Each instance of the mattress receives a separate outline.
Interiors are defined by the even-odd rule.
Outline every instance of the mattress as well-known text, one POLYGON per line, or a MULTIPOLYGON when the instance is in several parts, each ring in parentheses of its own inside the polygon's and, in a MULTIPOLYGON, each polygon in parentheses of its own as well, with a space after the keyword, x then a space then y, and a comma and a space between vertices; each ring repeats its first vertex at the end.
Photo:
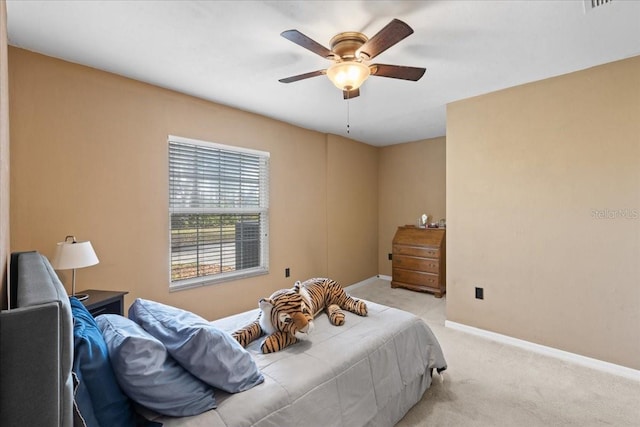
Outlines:
MULTIPOLYGON (((247 349, 254 357, 265 378, 265 382, 241 393, 230 394, 215 390, 218 408, 193 417, 174 418, 156 415, 142 410, 143 415, 167 426, 196 427, 273 427, 316 426, 321 427, 394 426, 422 396, 431 384, 431 372, 446 370, 446 361, 437 339, 424 321, 410 313, 367 301, 369 314, 365 318, 347 312, 344 326, 332 326, 324 312, 315 318, 315 330, 305 339, 277 353, 262 354, 260 350, 261 339, 254 341, 247 349)), ((211 322, 217 327, 232 332, 253 321, 259 313, 257 309, 211 322)))

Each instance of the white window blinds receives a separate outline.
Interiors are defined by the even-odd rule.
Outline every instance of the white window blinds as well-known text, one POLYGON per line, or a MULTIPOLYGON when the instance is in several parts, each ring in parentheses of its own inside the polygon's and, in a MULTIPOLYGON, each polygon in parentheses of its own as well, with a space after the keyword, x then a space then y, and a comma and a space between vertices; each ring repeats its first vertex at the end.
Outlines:
POLYGON ((268 221, 269 153, 233 147, 178 137, 169 136, 169 186, 171 289, 185 288, 268 272, 268 221))

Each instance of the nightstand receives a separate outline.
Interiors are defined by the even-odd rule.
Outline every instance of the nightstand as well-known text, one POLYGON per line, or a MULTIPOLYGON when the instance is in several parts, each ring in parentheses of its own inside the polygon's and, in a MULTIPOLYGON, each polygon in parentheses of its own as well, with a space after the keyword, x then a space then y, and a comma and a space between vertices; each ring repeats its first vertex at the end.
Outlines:
POLYGON ((86 294, 90 297, 82 302, 93 317, 95 317, 101 314, 114 314, 123 315, 124 308, 123 297, 129 292, 121 291, 91 290, 92 289, 78 292, 78 294, 86 294))

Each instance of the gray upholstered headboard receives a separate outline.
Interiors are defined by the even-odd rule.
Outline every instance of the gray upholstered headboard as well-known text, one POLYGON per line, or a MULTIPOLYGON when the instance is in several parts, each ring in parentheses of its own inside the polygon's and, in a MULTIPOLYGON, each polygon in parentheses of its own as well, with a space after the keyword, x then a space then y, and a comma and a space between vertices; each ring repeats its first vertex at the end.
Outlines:
POLYGON ((69 300, 66 292, 46 257, 36 252, 12 253, 10 287, 11 309, 0 312, 0 414, 2 426, 72 426, 73 384, 71 373, 73 358, 73 322, 69 300))

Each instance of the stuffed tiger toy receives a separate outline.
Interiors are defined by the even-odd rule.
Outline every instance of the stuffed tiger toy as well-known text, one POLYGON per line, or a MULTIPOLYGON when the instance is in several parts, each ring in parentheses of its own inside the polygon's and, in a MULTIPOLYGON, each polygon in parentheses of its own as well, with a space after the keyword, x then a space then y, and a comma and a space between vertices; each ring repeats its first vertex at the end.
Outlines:
POLYGON ((264 334, 268 335, 261 345, 262 352, 266 354, 281 350, 297 342, 301 338, 312 332, 314 326, 313 320, 322 310, 326 311, 330 321, 333 325, 340 326, 345 323, 345 315, 342 308, 361 316, 367 316, 367 307, 365 303, 348 295, 336 281, 326 278, 313 278, 302 283, 298 280, 292 289, 282 289, 275 292, 268 298, 262 298, 259 303, 260 312, 257 319, 250 324, 232 333, 233 337, 244 347, 264 334))

